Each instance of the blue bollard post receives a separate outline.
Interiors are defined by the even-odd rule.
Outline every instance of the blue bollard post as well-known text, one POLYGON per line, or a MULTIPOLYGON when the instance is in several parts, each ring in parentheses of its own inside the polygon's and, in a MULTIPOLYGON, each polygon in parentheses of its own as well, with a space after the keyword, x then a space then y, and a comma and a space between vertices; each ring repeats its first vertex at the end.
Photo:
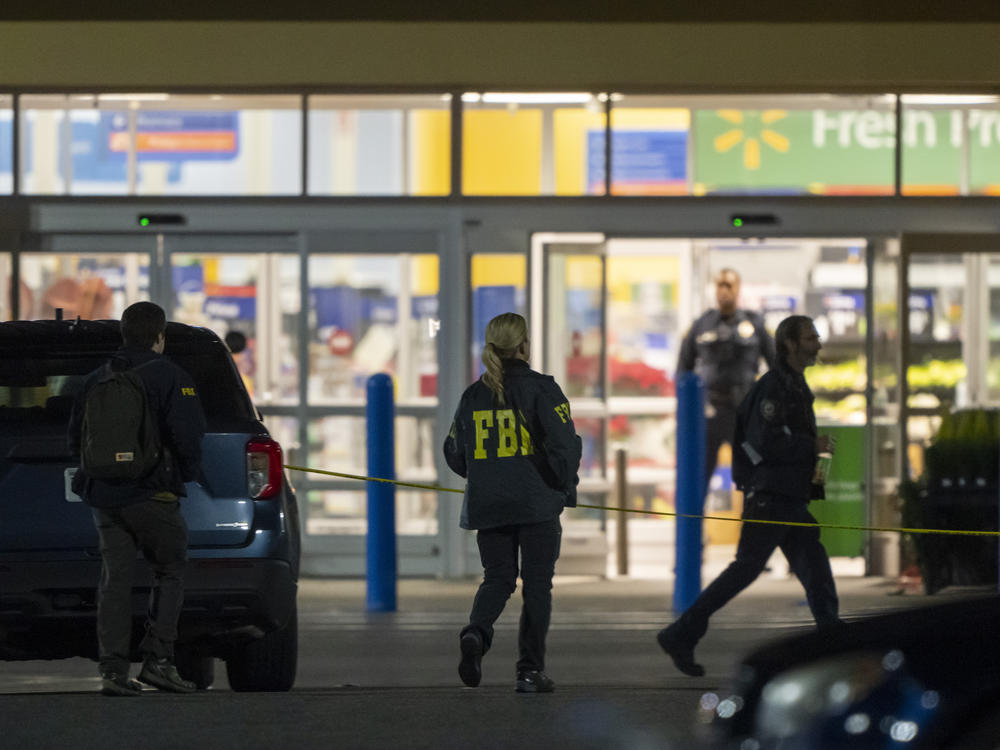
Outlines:
MULTIPOLYGON (((367 583, 366 606, 368 612, 391 612, 397 609, 396 583, 397 575, 397 560, 395 518, 395 484, 369 481, 367 485, 367 583)), ((366 415, 367 421, 367 454, 368 476, 395 480, 394 461, 394 411, 392 381, 388 374, 380 373, 369 377, 366 385, 367 397, 366 415)))
MULTIPOLYGON (((705 391, 702 379, 694 373, 682 373, 677 380, 676 477, 675 505, 678 513, 700 516, 703 512, 705 489, 706 424, 704 411, 705 391)), ((677 517, 676 522, 675 559, 675 582, 673 596, 673 611, 679 615, 694 602, 701 590, 702 519, 677 517)))

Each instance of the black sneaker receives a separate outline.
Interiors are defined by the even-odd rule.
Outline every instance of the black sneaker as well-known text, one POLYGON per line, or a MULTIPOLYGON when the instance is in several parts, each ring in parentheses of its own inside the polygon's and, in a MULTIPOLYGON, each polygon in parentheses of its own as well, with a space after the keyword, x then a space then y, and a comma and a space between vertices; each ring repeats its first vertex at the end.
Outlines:
POLYGON ((462 656, 458 669, 461 680, 466 686, 475 687, 480 684, 482 674, 481 669, 481 660, 483 653, 483 644, 481 636, 471 629, 461 636, 460 643, 460 648, 462 656))
POLYGON ((176 666, 167 658, 158 659, 151 657, 147 657, 138 676, 138 681, 165 691, 180 693, 191 693, 196 691, 196 685, 182 678, 177 671, 176 666))
POLYGON ((519 670, 517 674, 516 687, 516 692, 523 693, 550 693, 554 691, 555 685, 553 680, 546 675, 543 671, 537 670, 519 670))
POLYGON ((100 691, 102 695, 114 697, 133 697, 142 695, 143 688, 141 684, 135 680, 128 678, 127 674, 122 674, 114 672, 108 672, 101 675, 102 683, 100 691))
POLYGON ((688 639, 681 637, 675 624, 661 630, 657 635, 657 640, 661 648, 672 660, 677 669, 688 676, 700 677, 705 674, 704 667, 694 661, 694 644, 688 639))

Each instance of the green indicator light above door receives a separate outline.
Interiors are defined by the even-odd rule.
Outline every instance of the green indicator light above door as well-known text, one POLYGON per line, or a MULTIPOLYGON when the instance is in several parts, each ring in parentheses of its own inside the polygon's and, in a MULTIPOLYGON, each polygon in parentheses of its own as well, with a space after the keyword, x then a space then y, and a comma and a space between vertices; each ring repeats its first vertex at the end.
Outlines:
POLYGON ((764 225, 776 225, 780 223, 777 216, 773 214, 734 214, 730 216, 731 225, 737 228, 764 225))
POLYGON ((186 217, 182 214, 151 213, 149 214, 139 214, 137 217, 137 223, 142 227, 146 227, 156 225, 186 225, 186 217))

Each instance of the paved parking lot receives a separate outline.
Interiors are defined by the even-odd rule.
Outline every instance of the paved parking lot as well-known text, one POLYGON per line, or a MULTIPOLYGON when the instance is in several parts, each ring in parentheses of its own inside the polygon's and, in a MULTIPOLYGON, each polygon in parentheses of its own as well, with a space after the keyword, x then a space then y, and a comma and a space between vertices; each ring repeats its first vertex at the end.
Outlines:
MULTIPOLYGON (((576 748, 684 748, 697 746, 696 708, 701 694, 725 689, 738 656, 765 640, 812 626, 798 582, 765 575, 713 619, 712 627, 697 651, 708 672, 697 680, 678 674, 655 645, 654 632, 670 619, 671 581, 569 577, 556 579, 547 668, 558 685, 553 695, 519 695, 513 691, 519 592, 499 622, 494 647, 485 660, 482 687, 464 688, 457 677, 457 634, 464 622, 478 581, 399 580, 396 613, 365 613, 365 580, 305 579, 300 586, 300 670, 294 690, 286 694, 236 694, 228 690, 222 663, 218 663, 216 687, 205 693, 181 697, 149 691, 139 699, 100 698, 94 663, 79 659, 54 662, 0 662, 0 734, 11 747, 146 747, 150 748, 399 747, 521 747, 525 745, 576 748)), ((839 581, 844 617, 852 618, 964 594, 961 589, 948 589, 938 595, 900 594, 895 580, 841 576, 839 581)))

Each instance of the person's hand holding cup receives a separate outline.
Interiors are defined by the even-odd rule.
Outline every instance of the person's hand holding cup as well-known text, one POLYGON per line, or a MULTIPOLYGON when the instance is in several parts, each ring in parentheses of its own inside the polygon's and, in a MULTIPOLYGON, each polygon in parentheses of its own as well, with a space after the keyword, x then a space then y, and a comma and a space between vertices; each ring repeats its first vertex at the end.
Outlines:
POLYGON ((817 436, 816 442, 817 458, 813 481, 816 484, 825 484, 827 480, 832 462, 832 458, 836 447, 836 439, 831 435, 824 434, 817 436))
POLYGON ((817 455, 827 453, 832 456, 835 451, 836 443, 836 439, 831 435, 825 434, 817 435, 816 444, 816 449, 817 455))

